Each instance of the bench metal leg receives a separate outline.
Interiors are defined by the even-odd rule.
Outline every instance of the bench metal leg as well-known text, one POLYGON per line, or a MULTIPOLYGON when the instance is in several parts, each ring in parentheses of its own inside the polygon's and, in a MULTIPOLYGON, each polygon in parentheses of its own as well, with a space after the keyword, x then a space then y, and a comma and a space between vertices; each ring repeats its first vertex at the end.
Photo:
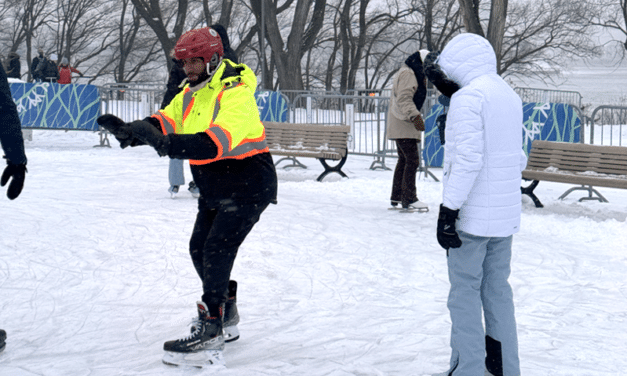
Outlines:
POLYGON ((275 164, 276 167, 278 167, 279 163, 285 160, 289 160, 293 163, 288 165, 283 166, 284 170, 285 168, 294 167, 298 167, 302 168, 307 169, 307 166, 303 164, 294 157, 292 156, 287 156, 289 157, 284 157, 278 160, 275 164))
POLYGON ((322 181, 325 176, 332 172, 335 172, 339 174, 343 177, 348 178, 348 177, 341 169, 345 163, 347 159, 348 154, 342 158, 336 166, 329 166, 324 158, 318 158, 318 159, 321 163, 325 169, 325 170, 317 179, 317 181, 322 181))
POLYGON ((536 207, 540 208, 544 207, 543 205, 533 191, 537 186, 539 184, 539 180, 534 180, 529 186, 525 187, 521 187, 521 193, 524 194, 528 195, 534 203, 536 207))
POLYGON ((574 191, 579 190, 583 190, 588 192, 588 197, 583 197, 579 199, 579 203, 586 200, 597 200, 601 202, 610 202, 595 189, 591 186, 581 185, 582 186, 570 188, 559 197, 560 200, 564 199, 567 195, 574 191), (593 193, 596 194, 597 198, 593 196, 593 193))

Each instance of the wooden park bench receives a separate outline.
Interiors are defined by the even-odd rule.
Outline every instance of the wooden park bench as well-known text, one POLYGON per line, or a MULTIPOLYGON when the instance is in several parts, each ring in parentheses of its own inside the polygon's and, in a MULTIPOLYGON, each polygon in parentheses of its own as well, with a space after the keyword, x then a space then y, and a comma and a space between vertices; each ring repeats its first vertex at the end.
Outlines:
POLYGON ((316 180, 321 181, 327 174, 334 172, 344 177, 348 177, 341 169, 346 161, 348 153, 347 146, 351 126, 337 125, 267 122, 263 122, 266 129, 266 139, 271 155, 285 156, 274 164, 278 166, 283 160, 288 160, 292 163, 283 167, 295 167, 308 168, 295 157, 308 157, 317 158, 326 170, 316 180), (326 160, 340 161, 336 166, 330 166, 326 160))
POLYGON ((533 181, 528 187, 521 187, 522 193, 528 195, 537 207, 544 207, 533 191, 540 181, 548 181, 579 185, 569 189, 558 198, 562 199, 575 190, 583 190, 588 192, 588 197, 583 197, 578 201, 589 200, 597 200, 603 202, 609 202, 594 187, 603 187, 627 189, 627 147, 617 146, 591 145, 587 144, 556 142, 535 140, 529 153, 527 167, 522 173, 523 179, 533 181))

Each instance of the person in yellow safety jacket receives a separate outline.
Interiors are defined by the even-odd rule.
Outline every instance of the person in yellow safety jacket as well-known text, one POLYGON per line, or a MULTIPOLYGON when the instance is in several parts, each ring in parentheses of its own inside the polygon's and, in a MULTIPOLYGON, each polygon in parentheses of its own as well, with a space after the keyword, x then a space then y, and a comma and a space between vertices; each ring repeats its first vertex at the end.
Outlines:
POLYGON ((114 135, 122 147, 148 144, 155 148, 160 156, 190 160, 192 175, 200 191, 197 216, 190 242, 190 256, 203 285, 203 294, 197 305, 198 319, 194 322, 190 336, 179 340, 169 341, 164 344, 164 363, 178 365, 197 364, 198 360, 191 360, 186 356, 203 350, 214 356, 205 363, 221 364, 221 354, 225 341, 236 340, 239 336, 236 325, 239 320, 235 303, 236 282, 230 280, 230 274, 239 247, 269 204, 276 203, 277 179, 273 161, 266 144, 265 132, 254 96, 257 80, 252 70, 244 64, 236 64, 223 57, 223 48, 217 32, 209 27, 188 31, 178 40, 175 49, 175 57, 183 63, 188 82, 184 88, 166 107, 150 117, 127 124, 113 115, 104 115, 98 118, 98 123, 114 135))

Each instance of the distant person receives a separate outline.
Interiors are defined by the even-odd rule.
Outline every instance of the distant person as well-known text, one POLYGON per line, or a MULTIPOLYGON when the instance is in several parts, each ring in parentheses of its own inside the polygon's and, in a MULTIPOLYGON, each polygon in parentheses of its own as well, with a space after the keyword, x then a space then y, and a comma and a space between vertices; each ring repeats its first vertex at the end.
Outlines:
POLYGON ((35 68, 35 73, 40 77, 42 81, 47 82, 56 83, 60 77, 59 72, 56 61, 58 56, 55 54, 51 54, 49 59, 44 56, 43 59, 40 59, 36 69, 35 68))
POLYGON ((78 73, 82 78, 83 74, 79 70, 69 65, 68 57, 63 57, 58 67, 59 74, 59 78, 58 83, 61 84, 70 84, 72 81, 72 73, 78 73))
MULTIPOLYGON (((24 149, 24 143, 19 115, 9 87, 8 80, 4 67, 0 63, 0 142, 7 164, 0 178, 0 186, 4 187, 8 182, 7 196, 11 201, 19 196, 23 188, 25 177, 27 160, 24 149)), ((0 353, 5 349, 7 335, 5 330, 0 329, 0 353)))
POLYGON ((45 59, 44 52, 42 48, 38 48, 38 54, 39 55, 34 58, 33 59, 30 67, 30 71, 34 82, 39 82, 43 81, 43 77, 37 71, 37 66, 38 68, 40 62, 45 59))
POLYGON ((450 105, 446 119, 443 172, 443 198, 437 223, 437 242, 446 250, 450 285, 448 304, 452 325, 450 343, 451 349, 450 368, 443 376, 483 375, 486 370, 492 375, 520 376, 517 329, 512 289, 508 281, 510 275, 513 235, 520 230, 521 204, 521 172, 526 166, 526 157, 522 149, 522 134, 523 112, 521 99, 497 73, 496 56, 492 47, 486 39, 476 34, 464 33, 453 38, 436 59, 426 59, 434 64, 425 69, 430 80, 445 95, 450 95, 450 105), (454 94, 451 90, 452 85, 441 85, 449 79, 460 87, 454 94))
POLYGON ((20 55, 16 52, 10 52, 7 57, 6 64, 7 69, 6 74, 9 78, 21 79, 21 70, 20 55))
POLYGON ((418 200, 416 189, 416 176, 420 161, 418 146, 421 140, 425 125, 420 111, 426 98, 426 80, 423 69, 422 60, 428 53, 425 49, 411 54, 405 61, 394 79, 387 119, 387 139, 395 141, 398 153, 398 158, 393 177, 391 200, 391 205, 396 208, 400 204, 403 211, 428 211, 428 206, 418 200))
MULTIPOLYGON (((164 109, 171 101, 183 88, 186 82, 187 77, 180 61, 174 57, 174 50, 171 52, 173 65, 170 70, 165 94, 161 104, 160 109, 164 109)), ((173 197, 179 192, 180 186, 185 185, 184 164, 184 159, 170 158, 168 174, 170 186, 168 190, 173 197)), ((199 190, 192 179, 189 185, 188 189, 196 199, 199 195, 199 190)))
POLYGON ((239 62, 237 56, 235 52, 231 47, 229 38, 225 28, 219 24, 215 24, 210 26, 213 29, 218 33, 221 39, 223 45, 224 53, 223 58, 231 60, 233 63, 238 64, 239 62))

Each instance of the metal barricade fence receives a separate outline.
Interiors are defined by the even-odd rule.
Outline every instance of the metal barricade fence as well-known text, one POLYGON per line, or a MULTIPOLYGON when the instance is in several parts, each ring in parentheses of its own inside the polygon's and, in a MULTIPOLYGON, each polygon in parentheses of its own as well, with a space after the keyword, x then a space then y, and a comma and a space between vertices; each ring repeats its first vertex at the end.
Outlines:
POLYGON ((578 108, 581 108, 582 102, 582 96, 579 92, 573 91, 556 90, 548 89, 531 88, 515 87, 514 90, 521 98, 523 102, 561 103, 569 104, 578 108))
POLYGON ((112 114, 127 122, 144 118, 153 114, 158 111, 165 91, 165 85, 154 83, 117 83, 113 84, 106 84, 98 88, 101 99, 101 114, 112 114))
MULTIPOLYGON (((320 93, 302 93, 298 95, 290 102, 289 123, 342 124, 351 126, 351 134, 349 139, 348 152, 357 155, 374 156, 375 160, 370 169, 385 168, 385 157, 398 157, 395 143, 386 139, 386 118, 390 100, 389 96, 369 95, 373 90, 362 90, 366 95, 348 95, 320 93)), ((435 89, 429 89, 422 110, 423 116, 427 116, 432 106, 438 101, 435 89)))
POLYGON ((621 106, 610 106, 605 105, 595 108, 590 118, 590 128, 585 142, 592 144, 614 146, 627 146, 627 107, 621 106))

